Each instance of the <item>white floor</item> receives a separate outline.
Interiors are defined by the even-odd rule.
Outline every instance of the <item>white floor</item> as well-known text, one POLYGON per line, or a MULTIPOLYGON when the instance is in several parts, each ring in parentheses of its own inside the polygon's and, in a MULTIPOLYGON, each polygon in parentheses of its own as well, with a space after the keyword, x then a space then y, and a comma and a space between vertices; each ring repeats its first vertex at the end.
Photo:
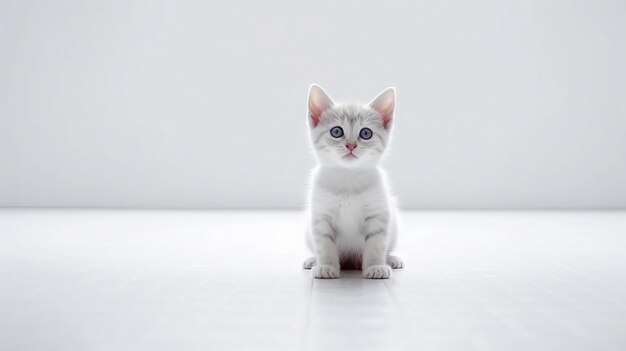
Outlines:
POLYGON ((343 272, 340 280, 315 280, 300 266, 307 254, 303 244, 303 217, 294 212, 120 211, 105 210, 0 210, 0 350, 447 350, 626 350, 626 212, 405 212, 399 254, 405 259, 406 269, 394 272, 390 280, 364 280, 357 271, 343 272))

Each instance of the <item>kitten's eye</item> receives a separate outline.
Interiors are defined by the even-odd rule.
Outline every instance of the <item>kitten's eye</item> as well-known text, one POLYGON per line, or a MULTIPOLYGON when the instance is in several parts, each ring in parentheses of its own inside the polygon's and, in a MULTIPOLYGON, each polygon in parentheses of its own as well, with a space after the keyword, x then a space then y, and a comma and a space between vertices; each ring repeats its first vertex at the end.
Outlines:
POLYGON ((359 135, 361 139, 368 140, 373 136, 373 132, 368 128, 363 128, 362 130, 361 128, 359 135))
POLYGON ((339 138, 343 136, 344 134, 343 130, 341 127, 335 126, 337 127, 333 127, 330 131, 331 136, 332 136, 335 138, 339 138))

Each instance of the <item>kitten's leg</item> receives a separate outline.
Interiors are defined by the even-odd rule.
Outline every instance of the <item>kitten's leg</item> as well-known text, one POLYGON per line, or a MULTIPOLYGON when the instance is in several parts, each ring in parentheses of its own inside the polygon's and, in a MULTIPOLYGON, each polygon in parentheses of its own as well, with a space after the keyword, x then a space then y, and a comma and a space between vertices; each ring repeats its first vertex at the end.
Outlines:
POLYGON ((387 258, 387 264, 392 267, 390 268, 397 269, 402 269, 403 267, 403 262, 400 258, 396 256, 388 255, 387 258))
POLYGON ((313 256, 306 259, 303 263, 303 268, 306 269, 311 269, 316 263, 316 257, 313 256))
POLYGON ((390 277, 391 273, 391 267, 386 264, 386 243, 387 239, 385 233, 381 231, 380 233, 366 235, 363 256, 363 277, 370 279, 386 279, 390 277))
POLYGON ((338 252, 335 242, 335 234, 328 222, 322 220, 314 222, 313 231, 314 245, 317 264, 312 267, 312 273, 315 278, 330 279, 339 278, 340 274, 340 266, 338 252))
POLYGON ((391 273, 391 268, 386 263, 388 248, 388 230, 389 218, 383 215, 373 215, 367 217, 364 224, 364 243, 362 273, 365 278, 372 279, 386 279, 390 277, 391 273))
MULTIPOLYGON (((311 226, 308 226, 305 235, 306 240, 306 244, 310 251, 314 253, 314 246, 311 226)), ((304 269, 311 269, 316 263, 316 258, 315 256, 307 258, 302 265, 304 269)))

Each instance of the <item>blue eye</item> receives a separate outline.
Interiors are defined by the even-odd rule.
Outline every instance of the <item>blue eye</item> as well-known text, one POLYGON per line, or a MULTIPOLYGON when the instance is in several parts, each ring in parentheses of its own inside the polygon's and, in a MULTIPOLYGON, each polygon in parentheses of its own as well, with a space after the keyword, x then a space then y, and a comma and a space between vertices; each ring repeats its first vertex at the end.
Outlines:
POLYGON ((330 131, 331 136, 332 136, 335 138, 339 138, 343 136, 344 134, 343 130, 341 127, 335 126, 337 127, 333 127, 330 131))
POLYGON ((368 140, 373 136, 373 132, 368 128, 363 128, 362 130, 361 128, 359 135, 361 139, 368 140))

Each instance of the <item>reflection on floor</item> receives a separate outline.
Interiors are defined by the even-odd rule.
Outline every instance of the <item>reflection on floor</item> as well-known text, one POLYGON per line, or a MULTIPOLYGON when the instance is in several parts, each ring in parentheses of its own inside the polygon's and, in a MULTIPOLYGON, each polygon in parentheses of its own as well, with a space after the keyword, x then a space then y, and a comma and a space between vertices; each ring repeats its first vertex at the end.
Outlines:
POLYGON ((0 210, 0 345, 3 350, 462 350, 626 350, 626 212, 404 212, 399 253, 407 268, 394 272, 391 280, 364 280, 358 271, 344 271, 340 280, 314 280, 300 265, 307 255, 303 242, 303 216, 295 212, 163 211, 113 210, 0 210))

